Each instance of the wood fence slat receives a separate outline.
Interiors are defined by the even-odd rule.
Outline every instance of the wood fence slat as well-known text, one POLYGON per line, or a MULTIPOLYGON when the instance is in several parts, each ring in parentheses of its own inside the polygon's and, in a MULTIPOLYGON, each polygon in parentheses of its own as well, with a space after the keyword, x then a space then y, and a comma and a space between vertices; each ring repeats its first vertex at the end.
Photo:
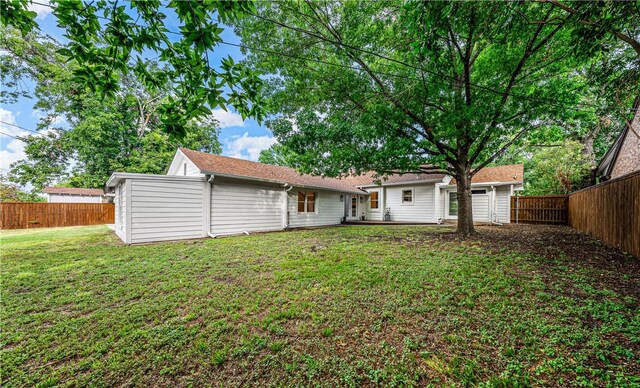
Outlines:
POLYGON ((568 205, 569 225, 574 228, 596 237, 606 243, 619 248, 640 258, 640 171, 570 194, 568 205))
POLYGON ((511 219, 515 222, 530 223, 540 223, 563 224, 567 224, 568 213, 567 209, 568 205, 568 196, 521 196, 517 197, 511 197, 511 219))
POLYGON ((5 202, 0 204, 0 229, 17 229, 51 227, 107 224, 115 223, 115 208, 113 204, 109 203, 25 203, 5 202))

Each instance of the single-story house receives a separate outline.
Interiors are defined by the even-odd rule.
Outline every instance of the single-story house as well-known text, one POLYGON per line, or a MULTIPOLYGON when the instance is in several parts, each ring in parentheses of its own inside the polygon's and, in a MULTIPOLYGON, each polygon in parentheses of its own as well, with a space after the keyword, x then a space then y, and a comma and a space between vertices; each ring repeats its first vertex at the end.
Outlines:
MULTIPOLYGON (((166 175, 139 174, 115 172, 105 186, 113 192, 116 211, 115 233, 126 243, 136 243, 218 236, 243 233, 284 230, 290 228, 336 225, 343 221, 362 220, 384 220, 386 212, 391 221, 434 223, 457 218, 457 200, 455 183, 450 176, 442 174, 410 174, 394 175, 378 185, 370 174, 339 179, 300 174, 294 169, 194 151, 180 147, 176 153, 166 175)), ((523 165, 510 165, 484 168, 472 179, 474 221, 510 223, 510 197, 523 187, 523 165)))
POLYGON ((48 202, 55 203, 100 203, 105 202, 105 195, 104 190, 100 189, 77 188, 59 187, 48 186, 44 188, 43 193, 47 195, 48 202))

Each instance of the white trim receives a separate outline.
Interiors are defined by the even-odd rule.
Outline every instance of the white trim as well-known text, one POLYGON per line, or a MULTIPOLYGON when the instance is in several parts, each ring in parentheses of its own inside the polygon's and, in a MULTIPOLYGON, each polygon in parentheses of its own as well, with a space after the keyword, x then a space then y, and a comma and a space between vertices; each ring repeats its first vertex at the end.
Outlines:
POLYGON ((319 214, 318 211, 318 202, 319 192, 317 191, 311 190, 307 191, 307 190, 303 191, 297 188, 296 193, 296 208, 297 214, 319 214), (307 211, 308 207, 307 194, 310 192, 314 193, 314 211, 312 212, 307 211), (302 212, 298 210, 299 202, 299 195, 300 191, 304 193, 304 211, 302 211, 302 212))
POLYGON ((412 185, 430 183, 440 183, 444 182, 444 178, 440 179, 434 179, 420 180, 401 182, 394 182, 388 183, 382 182, 380 185, 376 184, 371 184, 363 185, 355 186, 360 188, 379 187, 397 186, 408 185, 412 185))
POLYGON ((446 189, 445 192, 446 193, 445 198, 445 202, 444 207, 445 205, 444 214, 444 218, 447 219, 457 220, 458 216, 456 215, 451 215, 449 214, 450 206, 449 208, 450 202, 450 193, 456 193, 457 195, 457 191, 446 189))
POLYGON ((125 244, 131 244, 132 238, 132 228, 133 230, 132 223, 132 183, 130 179, 126 179, 124 183, 126 186, 126 210, 125 214, 126 218, 125 223, 126 221, 125 232, 125 244))
POLYGON ((368 204, 367 208, 369 212, 376 213, 380 213, 381 211, 381 206, 382 188, 377 188, 379 189, 372 189, 372 190, 368 192, 369 196, 368 200, 364 201, 368 204), (378 207, 376 208, 372 208, 371 205, 371 193, 376 192, 378 196, 378 207))
POLYGON ((123 180, 134 179, 149 180, 162 181, 203 181, 207 179, 203 176, 186 176, 168 175, 150 174, 130 173, 114 172, 110 177, 106 183, 106 187, 115 187, 119 182, 123 180))
MULTIPOLYGON (((211 199, 213 181, 206 180, 203 184, 204 184, 203 193, 203 200, 202 198, 203 206, 203 237, 207 237, 209 235, 211 228, 211 205, 212 197, 211 199)), ((209 179, 214 178, 213 176, 209 179)))
MULTIPOLYGON (((471 187, 492 186, 498 186, 517 185, 521 185, 524 183, 521 181, 512 181, 510 182, 487 182, 473 183, 472 182, 471 187)), ((444 185, 443 188, 447 188, 448 189, 458 187, 455 185, 444 185)))

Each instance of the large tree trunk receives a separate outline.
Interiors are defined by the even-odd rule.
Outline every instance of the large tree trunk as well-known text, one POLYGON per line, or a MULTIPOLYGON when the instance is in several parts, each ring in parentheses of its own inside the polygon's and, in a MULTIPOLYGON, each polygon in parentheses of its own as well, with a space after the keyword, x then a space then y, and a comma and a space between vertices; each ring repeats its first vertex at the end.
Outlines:
POLYGON ((456 177, 457 187, 458 209, 458 215, 457 232, 460 234, 471 234, 475 233, 473 221, 471 187, 470 166, 466 166, 458 170, 458 173, 456 177))

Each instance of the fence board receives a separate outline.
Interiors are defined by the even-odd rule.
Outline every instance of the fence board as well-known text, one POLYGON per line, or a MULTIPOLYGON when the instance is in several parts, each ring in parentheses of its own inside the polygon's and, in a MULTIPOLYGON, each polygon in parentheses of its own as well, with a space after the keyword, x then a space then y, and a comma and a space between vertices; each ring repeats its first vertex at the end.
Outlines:
POLYGON ((53 227, 108 224, 115 222, 115 209, 113 204, 106 203, 6 203, 0 203, 0 229, 15 229, 53 227))
POLYGON ((569 199, 569 226, 598 238, 608 244, 619 248, 640 258, 640 171, 598 185, 587 188, 572 194, 569 199))
POLYGON ((525 196, 511 197, 511 218, 512 222, 523 223, 562 224, 568 224, 568 195, 552 195, 550 196, 525 196))

